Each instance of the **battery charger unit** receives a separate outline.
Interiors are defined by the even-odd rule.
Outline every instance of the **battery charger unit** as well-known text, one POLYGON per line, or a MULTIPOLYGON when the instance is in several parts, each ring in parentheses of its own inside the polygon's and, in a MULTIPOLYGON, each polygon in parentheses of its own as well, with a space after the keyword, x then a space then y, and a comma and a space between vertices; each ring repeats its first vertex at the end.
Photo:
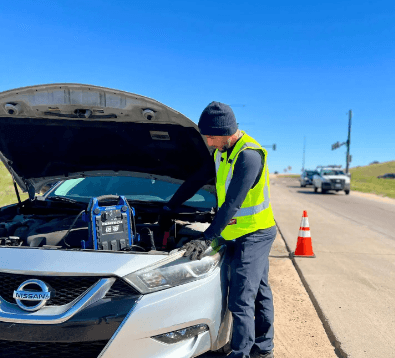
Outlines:
POLYGON ((89 241, 87 242, 83 240, 81 243, 82 249, 87 249, 119 251, 125 248, 133 245, 134 236, 132 229, 132 218, 134 218, 134 208, 131 208, 124 196, 110 195, 91 198, 87 211, 83 214, 82 219, 88 223, 89 241))

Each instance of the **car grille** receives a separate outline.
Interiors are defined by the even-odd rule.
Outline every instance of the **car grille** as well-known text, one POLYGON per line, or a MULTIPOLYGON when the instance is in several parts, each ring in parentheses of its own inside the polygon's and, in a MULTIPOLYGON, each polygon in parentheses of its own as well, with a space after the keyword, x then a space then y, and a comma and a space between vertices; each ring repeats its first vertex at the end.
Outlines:
POLYGON ((36 343, 32 342, 8 341, 0 340, 0 353, 2 358, 56 358, 60 357, 75 358, 96 358, 104 348, 108 341, 81 342, 75 343, 45 342, 36 343))
POLYGON ((125 297, 130 296, 140 295, 140 293, 129 285, 124 281, 121 279, 117 279, 105 296, 105 298, 121 298, 125 297))
POLYGON ((330 181, 334 184, 342 184, 342 186, 344 185, 345 181, 344 179, 330 179, 330 181))
MULTIPOLYGON (((56 292, 55 297, 51 298, 47 303, 47 306, 62 305, 68 304, 83 294, 88 289, 98 282, 101 277, 93 276, 48 276, 26 275, 4 273, 0 273, 0 296, 5 300, 11 303, 15 303, 13 296, 13 292, 25 281, 31 279, 40 279, 52 287, 56 292)), ((105 298, 122 297, 139 294, 138 292, 128 285, 122 280, 118 279, 107 293, 105 298)))

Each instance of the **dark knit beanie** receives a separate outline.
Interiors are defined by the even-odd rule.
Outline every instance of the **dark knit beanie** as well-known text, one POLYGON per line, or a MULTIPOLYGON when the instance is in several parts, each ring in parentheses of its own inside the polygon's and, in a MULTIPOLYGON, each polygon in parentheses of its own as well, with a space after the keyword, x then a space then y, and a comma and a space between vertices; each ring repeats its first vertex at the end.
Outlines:
POLYGON ((218 102, 213 101, 204 109, 200 117, 199 121, 198 126, 200 130, 201 134, 205 135, 220 136, 230 136, 237 132, 238 127, 235 116, 232 110, 228 105, 218 102))

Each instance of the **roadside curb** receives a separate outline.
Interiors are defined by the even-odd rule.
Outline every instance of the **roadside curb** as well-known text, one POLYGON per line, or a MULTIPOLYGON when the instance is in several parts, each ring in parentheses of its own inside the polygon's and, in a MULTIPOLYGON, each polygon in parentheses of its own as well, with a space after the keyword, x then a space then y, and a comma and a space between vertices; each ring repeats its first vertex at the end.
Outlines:
POLYGON ((336 336, 333 331, 331 327, 330 323, 328 319, 323 312, 319 304, 305 278, 298 264, 293 256, 289 246, 285 237, 280 228, 279 224, 277 220, 275 220, 278 231, 285 244, 286 248, 289 253, 289 257, 291 260, 300 278, 303 285, 306 290, 313 305, 322 323, 329 340, 332 345, 335 349, 335 354, 340 358, 348 358, 349 356, 341 347, 341 343, 336 336))

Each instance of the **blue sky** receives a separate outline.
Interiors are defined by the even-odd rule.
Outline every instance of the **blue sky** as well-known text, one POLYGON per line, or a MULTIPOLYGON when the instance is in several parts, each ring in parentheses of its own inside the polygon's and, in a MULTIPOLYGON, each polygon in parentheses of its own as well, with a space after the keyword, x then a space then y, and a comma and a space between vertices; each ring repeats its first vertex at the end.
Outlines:
POLYGON ((293 173, 299 173, 302 166, 303 138, 306 137, 306 168, 313 168, 321 164, 345 164, 346 146, 331 152, 331 143, 347 139, 348 109, 354 112, 351 141, 352 166, 365 165, 375 160, 382 161, 395 160, 395 85, 395 3, 391 1, 252 1, 244 3, 239 1, 143 1, 17 1, 2 2, 0 14, 1 45, 0 54, 0 91, 41 83, 76 82, 115 88, 151 97, 181 112, 197 123, 201 112, 207 104, 214 100, 232 105, 241 128, 262 144, 277 144, 277 150, 268 149, 270 171, 281 171, 291 165, 293 173))

